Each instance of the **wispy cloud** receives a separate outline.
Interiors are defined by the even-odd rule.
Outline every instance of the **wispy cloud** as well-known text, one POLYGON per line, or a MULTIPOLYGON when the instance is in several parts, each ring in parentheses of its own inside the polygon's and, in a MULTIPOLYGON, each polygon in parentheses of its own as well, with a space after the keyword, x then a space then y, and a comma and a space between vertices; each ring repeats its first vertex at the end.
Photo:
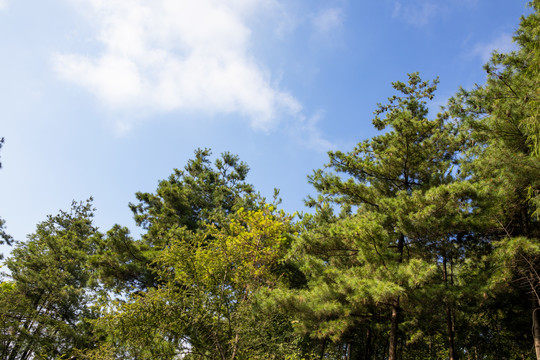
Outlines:
POLYGON ((471 56, 476 57, 480 57, 485 64, 490 59, 494 50, 500 53, 505 53, 513 51, 517 49, 517 45, 512 41, 512 35, 508 34, 502 34, 497 37, 491 41, 486 43, 477 43, 473 48, 471 56))
POLYGON ((291 132, 297 139, 299 143, 318 152, 325 152, 336 149, 336 145, 325 138, 318 125, 318 124, 325 116, 325 112, 320 110, 310 117, 306 117, 302 116, 297 122, 293 124, 294 127, 291 132))
POLYGON ((325 36, 329 36, 334 32, 341 29, 343 26, 344 16, 342 8, 328 8, 324 9, 313 16, 312 23, 317 33, 325 36))
POLYGON ((0 0, 0 10, 2 10, 6 8, 7 8, 8 2, 8 0, 0 0))
POLYGON ((393 18, 398 18, 406 22, 416 26, 424 26, 434 19, 443 9, 442 5, 429 0, 419 0, 415 1, 407 1, 404 3, 397 1, 394 3, 394 7, 392 15, 393 18))
POLYGON ((451 0, 447 1, 443 0, 393 0, 393 8, 392 17, 418 27, 422 27, 431 23, 437 19, 457 11, 469 11, 478 5, 479 0, 451 0))
POLYGON ((304 134, 299 142, 305 145, 305 146, 310 148, 319 152, 325 152, 336 149, 336 145, 328 140, 326 138, 322 133, 318 125, 318 124, 324 117, 324 112, 317 112, 317 113, 309 118, 304 118, 298 125, 297 133, 304 134))
POLYGON ((58 53, 53 56, 54 67, 63 78, 87 89, 109 106, 116 109, 144 109, 148 111, 165 111, 184 110, 211 113, 237 113, 249 118, 253 128, 271 129, 281 115, 296 116, 302 111, 302 105, 292 94, 280 88, 267 68, 250 52, 251 30, 248 25, 249 19, 273 5, 273 0, 233 0, 226 2, 214 0, 200 0, 188 2, 173 0, 78 0, 74 3, 88 16, 90 22, 97 25, 97 39, 103 46, 102 52, 94 56, 80 54, 58 53))

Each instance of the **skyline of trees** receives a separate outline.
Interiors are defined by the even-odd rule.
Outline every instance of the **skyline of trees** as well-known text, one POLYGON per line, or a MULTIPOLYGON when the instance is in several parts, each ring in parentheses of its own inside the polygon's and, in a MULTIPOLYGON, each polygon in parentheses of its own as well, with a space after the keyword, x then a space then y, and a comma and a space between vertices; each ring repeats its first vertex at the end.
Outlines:
MULTIPOLYGON (((392 84, 395 93, 383 104, 378 104, 372 122, 379 134, 359 143, 352 151, 330 151, 328 163, 307 178, 319 195, 305 200, 312 212, 289 215, 279 209, 278 191, 272 201, 263 198, 247 180, 249 166, 228 152, 213 160, 210 149, 197 149, 192 160, 160 182, 154 193, 136 193, 137 202, 129 205, 142 236, 136 238, 120 223, 103 233, 94 225, 92 199, 72 204, 71 210, 48 216, 24 242, 15 242, 12 254, 3 262, 9 270, 0 283, 0 358, 12 360, 49 359, 291 359, 391 359, 540 359, 540 0, 530 3, 534 12, 523 18, 514 38, 519 50, 506 54, 495 53, 485 66, 487 82, 472 89, 459 89, 446 108, 436 115, 429 114, 428 104, 435 96, 438 80, 424 81, 417 72, 392 84)), ((9 244, 11 239, 3 230, 4 221, 0 218, 0 235, 9 244)))

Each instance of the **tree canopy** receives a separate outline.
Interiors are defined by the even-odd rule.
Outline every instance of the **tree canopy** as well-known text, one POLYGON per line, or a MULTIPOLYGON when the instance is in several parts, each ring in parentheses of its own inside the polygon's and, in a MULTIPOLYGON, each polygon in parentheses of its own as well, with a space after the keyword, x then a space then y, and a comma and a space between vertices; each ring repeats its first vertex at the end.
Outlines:
MULTIPOLYGON (((495 53, 486 65, 486 84, 459 90, 437 114, 430 113, 439 80, 425 81, 418 72, 392 84, 394 93, 385 103, 377 104, 372 123, 378 133, 370 139, 361 139, 353 149, 328 152, 329 161, 307 178, 318 194, 306 199, 307 213, 286 214, 276 201, 266 201, 247 180, 250 168, 235 155, 226 152, 215 158, 209 149, 198 149, 184 167, 160 182, 154 192, 139 192, 130 207, 142 234, 137 238, 119 223, 102 233, 94 224, 92 199, 73 203, 70 210, 46 217, 25 240, 16 242, 0 284, 0 353, 2 359, 109 359, 289 359, 405 360, 410 359, 540 359, 540 0, 533 0, 531 14, 522 18, 514 38, 519 49, 508 53, 495 53)), ((13 240, 3 231, 4 221, 0 218, 0 236, 9 244, 13 240)))

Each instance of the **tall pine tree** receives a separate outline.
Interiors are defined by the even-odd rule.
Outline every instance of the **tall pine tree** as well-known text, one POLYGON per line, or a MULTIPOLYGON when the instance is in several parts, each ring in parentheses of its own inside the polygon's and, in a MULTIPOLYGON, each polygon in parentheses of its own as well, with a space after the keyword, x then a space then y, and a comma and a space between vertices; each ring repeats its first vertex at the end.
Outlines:
POLYGON ((540 277, 537 272, 540 261, 538 242, 540 238, 540 24, 540 0, 530 2, 533 12, 522 19, 514 38, 519 50, 505 54, 494 53, 491 60, 485 65, 487 83, 470 91, 461 90, 453 100, 452 109, 456 115, 462 117, 465 123, 469 124, 476 146, 472 148, 471 165, 472 179, 489 190, 485 198, 484 211, 490 219, 491 228, 487 230, 496 250, 492 261, 496 261, 500 270, 493 279, 497 284, 496 288, 515 293, 522 298, 531 294, 532 318, 536 356, 540 360, 540 277), (521 295, 514 287, 516 281, 522 285, 521 295))
MULTIPOLYGON (((402 343, 400 325, 405 319, 415 292, 420 290, 440 274, 444 281, 448 280, 447 262, 451 255, 449 243, 455 240, 466 214, 470 213, 470 188, 467 184, 454 182, 454 170, 462 143, 459 131, 443 114, 429 120, 427 102, 433 98, 437 82, 422 81, 417 73, 409 74, 408 83, 398 82, 392 84, 399 94, 391 97, 386 105, 379 104, 373 124, 382 134, 359 143, 353 151, 347 153, 339 151, 329 153, 330 161, 325 169, 315 171, 309 179, 320 194, 318 199, 309 199, 308 204, 317 208, 297 246, 309 283, 308 289, 298 291, 287 301, 305 314, 297 326, 320 337, 339 340, 355 329, 364 328, 363 334, 374 330, 373 323, 388 324, 388 359, 398 359, 398 344, 402 343), (342 212, 338 215, 333 214, 337 208, 342 212)), ((448 333, 450 358, 454 359, 452 304, 448 300, 440 310, 448 313, 448 333)), ((363 343, 363 353, 369 353, 371 344, 363 343)))

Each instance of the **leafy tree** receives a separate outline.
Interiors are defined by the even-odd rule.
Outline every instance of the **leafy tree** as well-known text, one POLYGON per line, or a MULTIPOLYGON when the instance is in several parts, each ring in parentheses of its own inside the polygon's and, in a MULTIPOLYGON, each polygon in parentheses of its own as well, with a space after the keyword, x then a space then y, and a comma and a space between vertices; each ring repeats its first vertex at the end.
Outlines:
POLYGON ((157 286, 159 282, 155 275, 153 262, 163 249, 169 246, 169 231, 180 228, 195 232, 205 228, 207 223, 213 223, 217 226, 226 219, 228 215, 242 208, 255 210, 262 199, 245 180, 250 168, 236 156, 226 152, 212 164, 210 160, 211 153, 210 149, 197 149, 194 159, 189 160, 183 171, 176 169, 168 179, 160 182, 155 193, 137 193, 138 204, 130 204, 136 223, 146 231, 141 240, 136 240, 131 237, 127 228, 116 225, 108 232, 99 255, 95 258, 96 266, 100 268, 102 281, 120 291, 135 289, 140 291, 157 286))
POLYGON ((91 201, 78 204, 74 203, 70 212, 61 211, 58 215, 49 217, 37 226, 36 232, 28 237, 28 242, 18 242, 6 264, 11 273, 9 281, 2 283, 0 296, 2 297, 1 316, 3 322, 1 331, 2 341, 1 354, 2 359, 17 360, 38 358, 51 359, 70 353, 74 347, 85 348, 92 339, 91 328, 86 319, 94 316, 91 308, 93 296, 93 275, 88 259, 94 253, 101 236, 92 224, 92 215, 91 201))
MULTIPOLYGON (((127 229, 116 225, 109 231, 92 259, 92 263, 98 271, 97 275, 106 287, 124 293, 118 302, 103 303, 103 311, 110 314, 96 323, 109 338, 109 344, 117 356, 124 358, 170 358, 179 354, 193 358, 207 357, 226 358, 257 358, 267 348, 267 353, 284 354, 302 342, 302 338, 292 338, 292 328, 286 314, 259 305, 258 291, 279 281, 291 281, 292 267, 280 261, 286 245, 282 242, 289 228, 289 217, 274 210, 245 181, 249 167, 235 156, 225 153, 212 164, 209 159, 211 151, 198 149, 183 170, 177 170, 166 180, 161 181, 155 193, 137 193, 138 204, 129 204, 134 213, 136 222, 146 230, 141 240, 133 240, 127 229), (254 329, 264 329, 263 334, 254 329)), ((87 358, 90 352, 83 351, 87 358)))
POLYGON ((161 282, 160 286, 132 296, 128 302, 119 305, 102 325, 115 336, 113 340, 119 352, 130 358, 146 359, 182 357, 188 359, 229 359, 284 358, 294 345, 283 342, 275 343, 279 330, 290 326, 276 313, 261 317, 254 309, 256 292, 262 287, 274 286, 279 280, 279 264, 289 241, 288 230, 290 218, 281 212, 275 212, 271 205, 258 210, 240 210, 230 215, 226 223, 206 223, 203 228, 193 232, 185 227, 172 228, 167 234, 169 246, 161 251, 155 261, 161 282))

